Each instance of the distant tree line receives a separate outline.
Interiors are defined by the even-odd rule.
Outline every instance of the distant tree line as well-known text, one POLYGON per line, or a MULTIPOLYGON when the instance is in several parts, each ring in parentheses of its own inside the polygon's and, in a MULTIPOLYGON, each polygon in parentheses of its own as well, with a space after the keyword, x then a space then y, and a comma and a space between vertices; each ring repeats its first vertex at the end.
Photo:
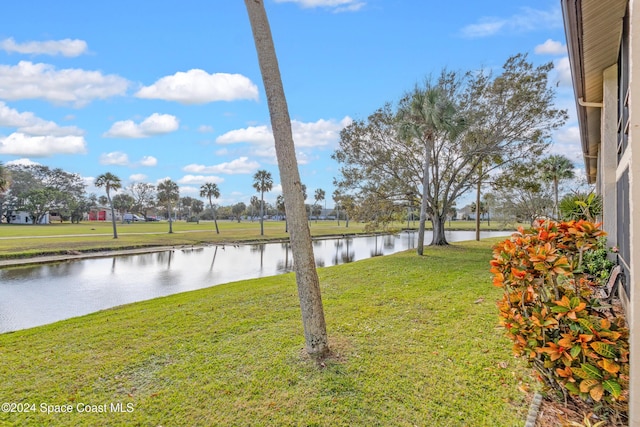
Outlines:
MULTIPOLYGON (((178 219, 190 221, 213 220, 219 234, 218 219, 235 220, 269 218, 284 219, 286 215, 282 194, 274 204, 264 201, 264 195, 273 189, 272 174, 265 170, 258 171, 254 177, 254 188, 261 197, 253 196, 248 205, 243 202, 222 206, 214 202, 222 195, 217 184, 208 182, 200 187, 199 196, 208 202, 189 196, 180 197, 178 185, 170 179, 156 185, 144 182, 135 182, 123 188, 120 177, 108 172, 99 175, 94 182, 95 186, 103 190, 104 195, 88 194, 85 180, 76 174, 42 165, 0 165, 0 218, 5 222, 11 222, 12 215, 19 211, 27 212, 33 223, 40 223, 45 214, 53 212, 64 221, 79 222, 86 218, 89 210, 100 208, 113 209, 112 220, 118 217, 124 219, 125 213, 133 213, 147 220, 151 218, 178 219)), ((313 204, 306 204, 308 218, 321 218, 321 202, 324 198, 325 191, 317 188, 313 204)), ((303 184, 303 198, 307 199, 306 188, 303 184)), ((337 216, 334 210, 331 216, 337 216)))
MULTIPOLYGON (((551 155, 511 164, 507 173, 498 174, 486 183, 488 187, 481 199, 479 209, 481 218, 487 221, 493 219, 505 222, 528 222, 540 217, 563 217, 562 206, 564 202, 575 210, 572 200, 586 199, 590 191, 567 191, 562 184, 574 178, 573 163, 563 155, 551 155)), ((11 215, 17 211, 28 212, 32 223, 38 223, 47 212, 54 212, 63 220, 77 223, 84 219, 91 208, 111 208, 106 192, 102 195, 87 194, 85 181, 76 174, 40 165, 12 165, 4 166, 0 164, 0 217, 5 222, 11 222, 11 215)), ((419 218, 421 198, 412 192, 403 195, 404 201, 399 202, 386 197, 378 197, 375 192, 360 197, 337 190, 333 192, 328 209, 322 210, 326 197, 326 191, 319 188, 314 191, 314 198, 305 204, 307 218, 311 220, 335 220, 347 227, 350 220, 368 223, 379 228, 393 222, 409 222, 412 229, 419 218)), ((193 221, 205 220, 214 221, 216 232, 219 233, 218 220, 258 220, 262 217, 281 220, 286 218, 284 196, 280 194, 273 204, 264 200, 264 195, 251 197, 249 203, 240 202, 228 205, 219 205, 214 202, 222 195, 216 183, 206 183, 201 186, 199 195, 203 200, 189 196, 177 197, 171 202, 172 218, 193 221)), ((158 199, 157 187, 151 183, 135 182, 123 188, 110 186, 110 196, 114 211, 122 219, 125 213, 133 213, 145 219, 169 218, 168 205, 158 199)), ((474 201, 465 209, 453 202, 444 216, 446 220, 475 218, 477 207, 474 201)), ((304 201, 308 199, 306 186, 302 185, 304 201)))

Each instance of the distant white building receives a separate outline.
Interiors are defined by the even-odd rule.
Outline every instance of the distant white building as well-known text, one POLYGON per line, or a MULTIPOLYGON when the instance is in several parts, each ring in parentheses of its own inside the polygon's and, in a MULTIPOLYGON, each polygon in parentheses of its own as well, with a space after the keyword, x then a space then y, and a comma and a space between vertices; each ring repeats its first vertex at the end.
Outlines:
MULTIPOLYGON (((467 205, 457 211, 457 218, 464 220, 475 220, 476 218, 476 212, 472 205, 467 205)), ((482 213, 480 217, 481 220, 485 220, 488 218, 489 214, 487 213, 482 213)), ((453 217, 456 218, 456 216, 453 217)))
MULTIPOLYGON (((25 211, 14 211, 9 217, 9 222, 17 224, 34 224, 34 219, 31 214, 25 211)), ((50 224, 50 214, 46 213, 40 220, 37 224, 50 224)))

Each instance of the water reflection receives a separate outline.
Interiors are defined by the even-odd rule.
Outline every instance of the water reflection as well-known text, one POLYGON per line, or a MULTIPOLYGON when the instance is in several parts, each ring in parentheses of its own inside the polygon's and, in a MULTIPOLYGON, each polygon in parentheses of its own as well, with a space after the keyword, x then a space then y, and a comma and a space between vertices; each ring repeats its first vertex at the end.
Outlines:
POLYGON ((214 251, 212 259, 209 270, 211 272, 213 269, 215 262, 218 250, 218 248, 220 247, 216 246, 214 251))
POLYGON ((266 244, 253 244, 255 245, 250 245, 250 249, 251 253, 255 254, 259 254, 260 264, 260 269, 262 269, 264 265, 264 256, 265 248, 266 244))
MULTIPOLYGON (((186 248, 148 254, 86 260, 56 264, 0 270, 0 333, 39 325, 104 309, 123 304, 245 279, 281 274, 292 270, 293 258, 290 245, 286 243, 265 243, 245 246, 217 246, 186 248)), ((347 237, 314 241, 313 247, 316 264, 321 267, 342 264, 373 256, 378 256, 414 248, 416 239, 415 233, 404 233, 394 236, 347 237)), ((474 239, 474 232, 454 232, 447 235, 449 242, 474 239)), ((491 233, 482 233, 487 238, 491 233)))
POLYGON ((385 249, 393 249, 395 246, 396 239, 392 236, 387 235, 383 236, 384 245, 385 249))
POLYGON ((277 273, 286 273, 292 271, 293 265, 293 261, 290 254, 291 250, 291 247, 289 243, 281 243, 281 249, 284 250, 284 260, 278 260, 276 265, 277 273))
POLYGON ((332 260, 333 264, 331 265, 338 265, 344 263, 349 263, 355 261, 355 252, 351 251, 350 246, 352 246, 353 238, 351 237, 347 237, 342 239, 338 239, 334 241, 334 246, 336 247, 336 251, 335 255, 332 260))

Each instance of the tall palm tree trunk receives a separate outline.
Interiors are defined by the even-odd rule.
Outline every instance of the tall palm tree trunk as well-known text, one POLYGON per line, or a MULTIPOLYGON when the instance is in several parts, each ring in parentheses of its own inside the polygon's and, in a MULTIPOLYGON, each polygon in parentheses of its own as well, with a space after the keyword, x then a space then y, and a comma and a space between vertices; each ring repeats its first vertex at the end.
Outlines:
POLYGON ((417 250, 417 254, 421 256, 423 255, 424 240, 427 216, 428 197, 428 193, 430 182, 429 176, 430 170, 430 140, 425 145, 425 156, 423 176, 423 192, 421 200, 420 219, 418 233, 417 250))
POLYGON ((113 235, 114 237, 112 238, 116 239, 118 238, 116 220, 113 204, 109 193, 107 190, 107 197, 110 207, 111 214, 112 218, 113 235))
POLYGON ((210 197, 210 206, 213 216, 217 235, 218 234, 220 234, 217 221, 217 214, 214 209, 213 206, 211 199, 210 197))
POLYGON ((303 324, 307 353, 318 359, 326 357, 329 353, 327 334, 318 276, 316 271, 310 231, 305 218, 306 214, 303 197, 303 192, 296 158, 289 114, 270 28, 263 2, 262 0, 244 0, 251 25, 268 104, 275 143, 276 152, 285 202, 297 284, 303 324))
POLYGON ((262 190, 261 195, 260 214, 260 220, 261 232, 261 236, 265 235, 264 234, 264 223, 263 225, 264 217, 264 193, 262 190))
POLYGON ((216 230, 216 234, 220 234, 220 233, 217 221, 217 214, 218 213, 214 212, 214 222, 216 230))

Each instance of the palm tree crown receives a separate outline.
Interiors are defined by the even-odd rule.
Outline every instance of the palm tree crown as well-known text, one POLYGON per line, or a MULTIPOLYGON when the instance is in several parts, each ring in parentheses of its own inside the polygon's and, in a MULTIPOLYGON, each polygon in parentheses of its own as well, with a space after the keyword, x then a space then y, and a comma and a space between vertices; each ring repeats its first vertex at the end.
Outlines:
POLYGON ((265 170, 260 170, 256 172, 253 178, 254 180, 253 186, 257 191, 262 193, 271 191, 273 184, 272 176, 271 173, 265 170))
POLYGON ((220 192, 218 186, 216 185, 218 184, 206 182, 208 183, 203 184, 200 189, 200 197, 205 197, 209 199, 211 203, 211 198, 216 198, 216 199, 220 197, 220 192))
POLYGON ((179 188, 177 184, 170 179, 166 179, 166 180, 158 184, 157 189, 158 190, 157 194, 158 200, 162 203, 175 203, 179 198, 179 188))
POLYGON ((95 186, 99 188, 104 187, 107 195, 107 198, 110 199, 110 190, 117 190, 121 188, 121 182, 120 178, 109 172, 105 173, 100 175, 96 178, 95 182, 95 186))

